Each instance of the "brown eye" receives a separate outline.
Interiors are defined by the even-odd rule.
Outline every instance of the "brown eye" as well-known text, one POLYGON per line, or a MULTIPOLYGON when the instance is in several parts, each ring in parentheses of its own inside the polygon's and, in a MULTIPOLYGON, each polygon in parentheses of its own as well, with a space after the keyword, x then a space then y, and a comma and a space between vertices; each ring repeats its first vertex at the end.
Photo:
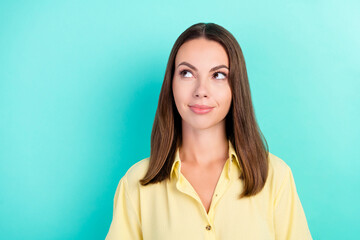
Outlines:
POLYGON ((222 72, 216 72, 215 71, 214 76, 216 79, 221 79, 219 80, 224 79, 226 78, 226 74, 222 72))
POLYGON ((186 78, 191 77, 192 77, 192 76, 191 72, 187 70, 184 70, 180 72, 180 74, 181 76, 186 78))

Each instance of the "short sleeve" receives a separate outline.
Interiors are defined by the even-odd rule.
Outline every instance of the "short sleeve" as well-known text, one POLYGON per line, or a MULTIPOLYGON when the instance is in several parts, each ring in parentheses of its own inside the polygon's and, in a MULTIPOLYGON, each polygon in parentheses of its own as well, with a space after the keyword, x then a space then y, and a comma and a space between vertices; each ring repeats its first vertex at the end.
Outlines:
POLYGON ((114 199, 113 214, 113 218, 107 235, 105 240, 126 240, 130 239, 134 240, 138 240, 142 239, 141 226, 138 213, 136 212, 132 202, 128 193, 127 187, 126 174, 119 182, 115 194, 114 199))
POLYGON ((296 188, 293 176, 291 169, 287 166, 287 171, 282 181, 274 202, 275 206, 275 211, 274 215, 276 239, 283 240, 296 240, 294 239, 305 240, 312 239, 308 226, 304 211, 299 198, 296 188))

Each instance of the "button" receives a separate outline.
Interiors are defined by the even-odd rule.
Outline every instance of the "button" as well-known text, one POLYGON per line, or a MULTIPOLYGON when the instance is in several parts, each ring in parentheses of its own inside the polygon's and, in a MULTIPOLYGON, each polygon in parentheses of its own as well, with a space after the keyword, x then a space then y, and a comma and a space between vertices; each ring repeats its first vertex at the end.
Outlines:
POLYGON ((211 230, 211 226, 209 225, 207 225, 206 228, 206 230, 210 231, 211 230))

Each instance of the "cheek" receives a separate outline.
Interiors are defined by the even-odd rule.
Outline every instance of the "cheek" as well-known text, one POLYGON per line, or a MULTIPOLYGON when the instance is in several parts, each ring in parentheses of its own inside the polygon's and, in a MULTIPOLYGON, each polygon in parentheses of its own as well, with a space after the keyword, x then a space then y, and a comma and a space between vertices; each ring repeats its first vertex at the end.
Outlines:
POLYGON ((174 99, 176 104, 178 103, 179 93, 178 88, 175 82, 173 82, 172 90, 173 92, 174 99))
POLYGON ((230 88, 226 88, 228 87, 225 88, 221 90, 218 89, 217 93, 216 91, 217 97, 218 100, 219 98, 219 103, 225 107, 226 107, 231 104, 232 96, 230 88))
POLYGON ((174 99, 175 103, 178 109, 181 105, 185 104, 184 103, 184 95, 182 90, 178 83, 175 82, 177 81, 173 82, 173 87, 172 87, 174 99))
POLYGON ((174 99, 177 105, 179 106, 184 104, 188 104, 189 96, 191 90, 190 90, 188 85, 179 83, 180 82, 174 81, 172 90, 173 90, 174 99))

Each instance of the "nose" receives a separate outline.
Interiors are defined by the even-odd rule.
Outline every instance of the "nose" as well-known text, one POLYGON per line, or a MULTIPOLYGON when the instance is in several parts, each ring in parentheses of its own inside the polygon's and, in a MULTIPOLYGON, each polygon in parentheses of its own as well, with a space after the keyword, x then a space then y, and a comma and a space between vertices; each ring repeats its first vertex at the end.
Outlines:
POLYGON ((208 97, 208 90, 206 85, 206 81, 204 81, 198 80, 195 86, 194 93, 194 97, 199 98, 204 97, 208 97))

